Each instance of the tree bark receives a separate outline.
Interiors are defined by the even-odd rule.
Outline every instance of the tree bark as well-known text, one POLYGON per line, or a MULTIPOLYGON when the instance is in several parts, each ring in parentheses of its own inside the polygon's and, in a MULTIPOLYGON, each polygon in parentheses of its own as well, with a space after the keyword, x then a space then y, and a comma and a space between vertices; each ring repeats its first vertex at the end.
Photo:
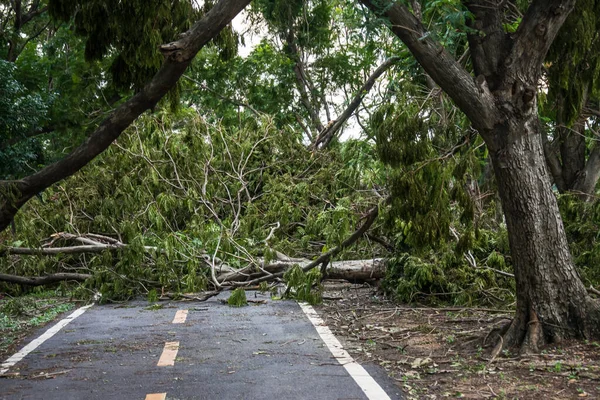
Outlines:
MULTIPOLYGON (((571 127, 566 126, 561 116, 561 110, 569 106, 563 96, 558 96, 557 105, 557 125, 555 143, 545 143, 545 156, 553 179, 560 193, 572 192, 583 201, 592 201, 595 197, 595 190, 600 174, 600 147, 596 143, 588 153, 586 142, 586 123, 590 115, 584 107, 571 127)), ((587 87, 583 94, 583 104, 587 104, 589 97, 589 91, 587 87)))
POLYGON ((600 337, 600 309, 597 303, 588 298, 586 289, 579 278, 572 261, 555 195, 552 191, 540 136, 534 119, 538 116, 534 113, 528 120, 512 123, 504 134, 516 139, 500 151, 491 154, 507 226, 512 257, 515 273, 518 306, 516 316, 504 339, 505 345, 511 347, 525 343, 524 350, 536 351, 538 345, 547 342, 558 342, 566 338, 577 337, 581 338, 600 337), (529 323, 538 320, 540 325, 529 323))
POLYGON ((0 181, 0 232, 7 228, 18 211, 29 199, 53 184, 75 173, 104 151, 131 123, 145 111, 155 106, 175 85, 200 49, 219 33, 251 0, 220 0, 211 10, 177 41, 160 47, 166 58, 161 68, 148 84, 137 94, 117 108, 77 149, 61 160, 19 181, 0 181))

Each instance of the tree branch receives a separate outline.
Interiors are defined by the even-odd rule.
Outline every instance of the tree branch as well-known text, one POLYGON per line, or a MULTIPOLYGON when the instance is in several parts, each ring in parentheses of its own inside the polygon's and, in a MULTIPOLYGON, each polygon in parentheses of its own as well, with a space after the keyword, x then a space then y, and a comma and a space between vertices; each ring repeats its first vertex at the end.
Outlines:
POLYGON ((468 26, 477 32, 468 34, 469 49, 474 70, 475 76, 484 75, 492 92, 501 84, 501 74, 502 68, 499 68, 509 48, 509 38, 504 29, 501 8, 503 8, 502 1, 493 2, 489 0, 467 0, 465 3, 470 12, 474 15, 475 19, 467 21, 468 26))
POLYGON ((494 98, 485 86, 477 85, 473 78, 454 58, 445 48, 432 38, 432 36, 415 17, 404 4, 387 0, 361 0, 361 2, 376 14, 388 20, 393 33, 402 40, 422 67, 431 77, 453 100, 457 105, 467 116, 483 136, 486 131, 491 131, 496 123, 494 98))
POLYGON ((199 50, 213 38, 248 4, 251 0, 221 0, 178 41, 161 46, 160 49, 166 58, 161 68, 148 84, 138 93, 114 110, 80 146, 63 159, 20 181, 0 181, 0 231, 4 230, 21 207, 33 196, 53 184, 75 173, 101 153, 143 112, 155 106, 175 85, 199 50))
MULTIPOLYGON (((376 206, 367 213, 365 217, 365 221, 363 223, 353 234, 343 241, 340 245, 333 248, 308 264, 302 267, 302 270, 306 272, 320 265, 329 263, 329 261, 343 250, 354 244, 372 225, 378 216, 379 206, 376 206)), ((285 271, 254 279, 247 282, 237 282, 233 283, 233 287, 237 287, 255 285, 261 282, 282 277, 285 273, 285 271)))
POLYGON ((583 171, 580 171, 579 175, 572 189, 575 192, 580 192, 585 195, 579 197, 586 201, 592 201, 594 198, 594 189, 600 177, 600 144, 596 142, 591 150, 583 171))
POLYGON ((559 159, 558 154, 558 150, 554 148, 553 144, 548 140, 548 136, 546 130, 542 127, 540 122, 540 127, 542 142, 544 153, 545 159, 550 171, 552 177, 558 189, 562 194, 566 189, 566 185, 563 179, 562 172, 562 166, 559 159))
POLYGON ((319 112, 315 94, 315 89, 307 75, 303 64, 300 50, 297 45, 295 35, 291 26, 285 39, 290 58, 295 63, 294 68, 294 72, 298 90, 300 94, 300 101, 308 113, 316 135, 324 129, 323 125, 319 117, 319 112))
POLYGON ((0 274, 0 281, 24 285, 33 286, 38 286, 64 281, 77 281, 81 282, 92 277, 93 276, 88 274, 72 273, 58 273, 39 277, 25 277, 6 274, 0 274))
POLYGON ((108 250, 114 250, 125 247, 125 245, 98 244, 94 245, 84 245, 64 247, 46 248, 32 248, 12 247, 8 247, 0 251, 0 256, 5 255, 44 255, 46 256, 62 254, 98 253, 108 250))
POLYGON ((385 61, 371 74, 347 107, 339 117, 331 124, 322 130, 319 134, 312 146, 312 148, 316 150, 320 146, 323 148, 327 147, 328 145, 342 127, 354 113, 360 105, 362 101, 375 84, 376 80, 392 66, 401 59, 398 57, 391 57, 385 61))
POLYGON ((553 41, 567 17, 575 5, 575 0, 534 0, 528 9, 514 37, 514 42, 510 52, 504 63, 509 76, 513 76, 525 81, 530 85, 536 86, 540 72, 540 68, 553 41))

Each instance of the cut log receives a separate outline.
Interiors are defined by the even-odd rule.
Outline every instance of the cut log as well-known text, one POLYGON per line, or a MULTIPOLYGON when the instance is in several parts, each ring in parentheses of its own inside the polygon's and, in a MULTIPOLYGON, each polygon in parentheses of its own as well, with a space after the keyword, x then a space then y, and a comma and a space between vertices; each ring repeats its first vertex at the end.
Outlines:
POLYGON ((365 282, 382 279, 385 275, 386 267, 386 263, 384 259, 371 259, 369 260, 361 260, 339 261, 331 263, 327 270, 327 278, 336 279, 344 279, 351 282, 365 282))
MULTIPOLYGON (((376 259, 338 261, 332 262, 327 269, 327 278, 336 279, 342 279, 354 282, 364 282, 377 280, 383 278, 385 274, 385 259, 376 259)), ((298 265, 303 268, 312 262, 309 260, 279 261, 261 267, 262 271, 254 267, 248 267, 240 270, 219 275, 217 279, 220 283, 233 282, 243 282, 248 281, 260 276, 264 276, 265 272, 271 274, 277 274, 285 271, 295 265, 298 265)))

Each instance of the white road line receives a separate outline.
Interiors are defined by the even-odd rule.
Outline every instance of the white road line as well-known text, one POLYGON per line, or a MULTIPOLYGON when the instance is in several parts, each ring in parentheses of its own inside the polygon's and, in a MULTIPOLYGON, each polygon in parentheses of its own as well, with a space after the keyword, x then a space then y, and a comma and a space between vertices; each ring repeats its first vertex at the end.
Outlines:
POLYGON ((156 366, 173 366, 178 352, 179 346, 179 342, 166 342, 162 353, 156 366))
POLYGON ((343 347, 339 341, 325 324, 316 311, 309 305, 305 303, 298 303, 316 329, 322 339, 338 362, 343 366, 363 391, 369 400, 391 400, 390 398, 377 382, 373 379, 365 369, 355 361, 343 347))
POLYGON ((177 311, 175 316, 172 322, 173 324, 184 323, 185 323, 186 319, 187 319, 188 311, 187 309, 183 309, 177 311))
POLYGON ((86 306, 84 306, 76 310, 67 317, 60 321, 49 329, 39 337, 31 342, 0 365, 0 376, 8 372, 9 368, 13 366, 38 347, 53 336, 72 321, 84 313, 88 309, 93 306, 93 303, 86 306))

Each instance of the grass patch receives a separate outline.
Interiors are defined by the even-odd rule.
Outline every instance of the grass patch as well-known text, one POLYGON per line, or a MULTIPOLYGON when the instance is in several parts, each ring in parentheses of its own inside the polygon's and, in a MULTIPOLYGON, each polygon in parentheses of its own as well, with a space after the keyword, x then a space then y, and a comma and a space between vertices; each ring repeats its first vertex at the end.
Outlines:
POLYGON ((66 297, 58 297, 55 291, 46 291, 13 298, 5 298, 0 301, 0 353, 6 353, 9 347, 20 339, 26 336, 32 328, 43 325, 53 320, 61 313, 71 310, 74 306, 66 297))

